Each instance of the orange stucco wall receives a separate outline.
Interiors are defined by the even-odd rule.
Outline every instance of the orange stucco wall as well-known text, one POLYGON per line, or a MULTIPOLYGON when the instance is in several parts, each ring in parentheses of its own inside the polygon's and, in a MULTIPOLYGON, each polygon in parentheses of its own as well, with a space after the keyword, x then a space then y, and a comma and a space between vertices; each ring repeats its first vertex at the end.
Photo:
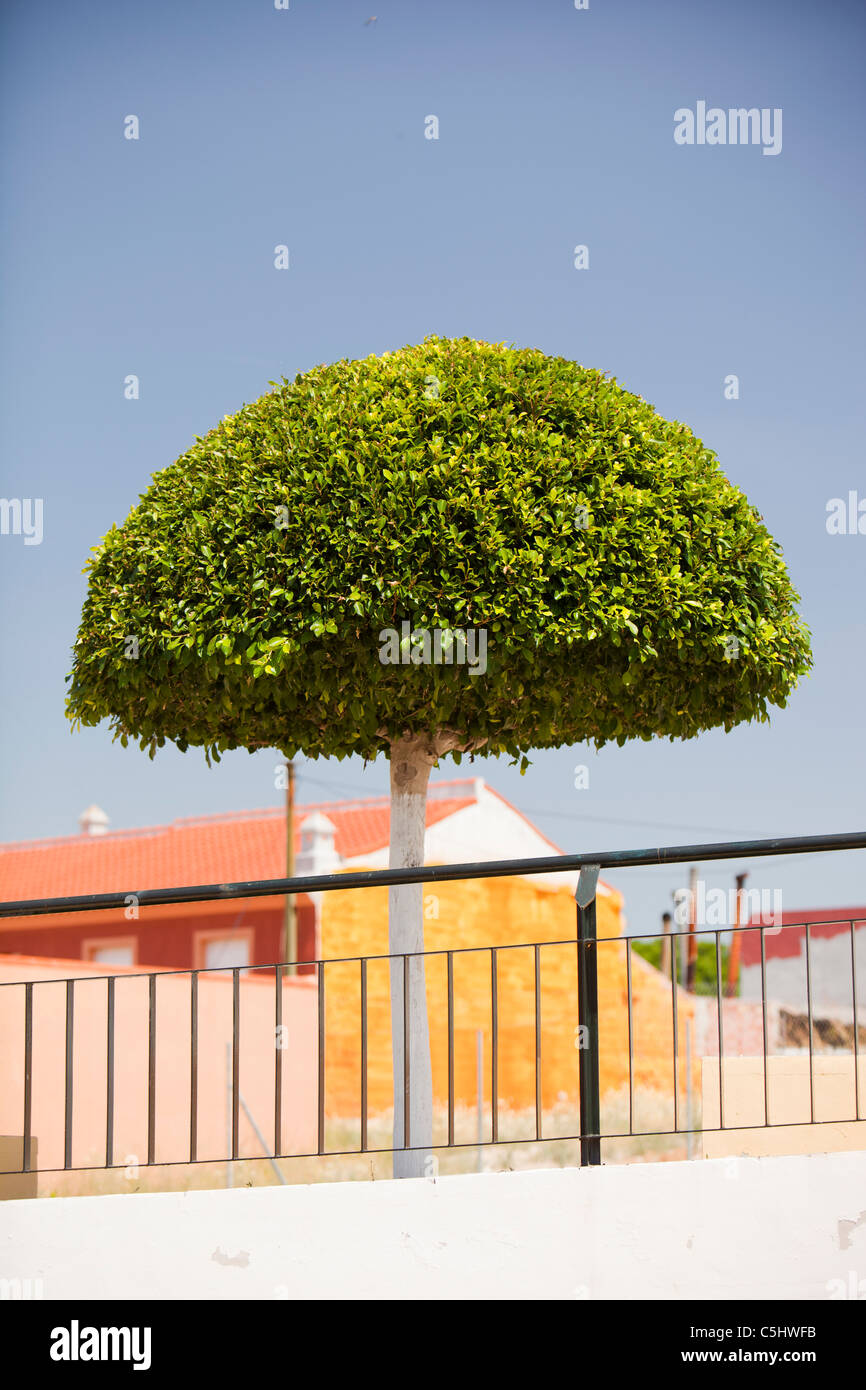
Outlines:
MULTIPOLYGON (((498 1093, 503 1105, 517 1109, 535 1104, 535 954, 529 942, 550 942, 539 950, 542 1103, 545 1108, 578 1092, 576 908, 569 890, 550 891, 522 878, 506 878, 427 885, 424 891, 426 951, 453 951, 455 1106, 474 1106, 477 1094, 477 1031, 482 1030, 484 1087, 489 1100, 491 1069, 491 950, 469 948, 510 947, 497 951, 498 1043, 498 1093)), ((322 952, 326 961, 326 1105, 329 1114, 357 1114, 361 1087, 360 1037, 361 1001, 359 964, 342 958, 388 953, 387 890, 366 889, 324 894, 322 908, 322 952)), ((627 977, 619 895, 598 898, 598 962, 602 1093, 628 1085, 627 977)), ((671 986, 635 956, 632 963, 635 1088, 673 1094, 671 986)), ((371 1114, 389 1108, 392 1102, 389 966, 386 960, 367 962, 368 1047, 368 1097, 371 1114)), ((427 996, 436 1104, 447 1104, 447 959, 445 954, 427 959, 427 996)), ((686 1021, 693 1009, 689 1000, 678 991, 679 1048, 684 1056, 686 1021)))

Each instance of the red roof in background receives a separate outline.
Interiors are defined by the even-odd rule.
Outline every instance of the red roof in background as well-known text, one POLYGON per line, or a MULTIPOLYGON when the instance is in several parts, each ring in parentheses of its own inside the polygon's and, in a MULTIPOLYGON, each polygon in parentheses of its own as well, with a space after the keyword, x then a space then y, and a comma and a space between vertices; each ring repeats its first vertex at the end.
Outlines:
MULTIPOLYGON (((163 826, 4 844, 0 846, 0 897, 7 901, 215 883, 277 878, 285 875, 285 811, 279 808, 182 819, 163 826)), ((381 849, 389 843, 390 814, 387 796, 365 800, 305 804, 296 806, 295 851, 300 847, 299 823, 313 811, 323 812, 336 825, 336 850, 347 860, 381 849)), ((476 802, 474 778, 432 784, 426 810, 427 828, 476 802), (453 795, 441 796, 442 789, 453 789, 453 795)))
MULTIPOLYGON (((853 920, 857 933, 866 926, 866 907, 846 907, 827 909, 804 909, 781 912, 781 923, 774 928, 772 924, 766 926, 764 933, 766 959, 795 958, 804 953, 805 923, 810 923, 810 937, 813 941, 834 937, 842 933, 850 934, 850 924, 853 920)), ((741 961, 743 965, 758 965, 761 960, 760 932, 744 931, 741 938, 741 961)), ((760 917, 753 915, 746 925, 761 926, 760 917)))

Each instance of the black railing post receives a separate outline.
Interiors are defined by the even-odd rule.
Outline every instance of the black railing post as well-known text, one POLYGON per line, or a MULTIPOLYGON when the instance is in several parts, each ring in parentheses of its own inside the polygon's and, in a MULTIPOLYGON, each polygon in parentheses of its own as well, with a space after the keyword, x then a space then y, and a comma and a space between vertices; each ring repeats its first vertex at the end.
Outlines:
POLYGON ((601 1164, 599 1062, 596 890, 600 867, 594 864, 581 867, 575 896, 577 904, 577 959, 579 1032, 580 1142, 581 1166, 601 1164))

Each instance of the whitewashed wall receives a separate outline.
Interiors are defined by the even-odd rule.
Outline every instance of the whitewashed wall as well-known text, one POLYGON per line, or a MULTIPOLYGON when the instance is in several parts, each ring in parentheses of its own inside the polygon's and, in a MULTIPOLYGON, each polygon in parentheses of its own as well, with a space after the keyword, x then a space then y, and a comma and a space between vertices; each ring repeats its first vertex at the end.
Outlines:
MULTIPOLYGON (((813 1012, 816 1017, 833 1017, 843 1021, 853 1019, 851 935, 846 931, 829 938, 812 938, 810 949, 810 965, 813 1012)), ((802 939, 798 956, 767 959, 767 995, 800 1012, 806 1011, 806 981, 805 938, 802 939)), ((858 1016, 862 1027, 866 1005, 866 927, 857 930, 855 954, 858 1016)), ((761 970, 758 964, 741 968, 741 998, 753 1000, 761 1000, 761 970)))
MULTIPOLYGON (((474 789, 465 793, 475 797, 474 803, 451 814, 427 829, 425 837, 425 863, 442 864, 552 856, 561 852, 524 817, 480 778, 474 778, 474 789)), ((577 882, 577 872, 552 873, 526 876, 543 890, 554 892, 566 886, 573 892, 577 882)), ((345 861, 344 867, 388 867, 388 846, 345 861)), ((599 896, 609 896, 612 890, 601 880, 598 886, 599 896)), ((580 846, 571 846, 572 852, 579 852, 580 846)))
POLYGON ((722 1299, 732 1297, 817 1300, 866 1295, 866 1153, 662 1163, 381 1182, 19 1201, 0 1203, 0 1279, 29 1281, 49 1299, 93 1298, 318 1299, 722 1299))

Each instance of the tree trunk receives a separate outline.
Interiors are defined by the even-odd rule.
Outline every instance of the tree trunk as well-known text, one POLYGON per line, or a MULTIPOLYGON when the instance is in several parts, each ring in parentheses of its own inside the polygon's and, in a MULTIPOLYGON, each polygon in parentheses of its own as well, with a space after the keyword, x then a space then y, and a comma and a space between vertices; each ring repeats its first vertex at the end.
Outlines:
MULTIPOLYGON (((391 960, 391 1003, 394 1098, 394 1178, 429 1176, 433 1125, 433 1096, 424 963, 423 956, 408 959, 408 974, 404 974, 403 953, 423 952, 423 884, 391 887, 389 891, 389 951, 400 958, 391 960), (408 1093, 408 1146, 404 1147, 407 1089, 408 1093), (404 1012, 404 983, 408 979, 408 1002, 404 1012), (408 1041, 408 1069, 404 1044, 408 1041)), ((391 743, 390 784, 391 789, 389 866, 395 868, 423 866, 426 817, 426 795, 430 772, 438 757, 436 746, 428 739, 405 737, 391 743)))

